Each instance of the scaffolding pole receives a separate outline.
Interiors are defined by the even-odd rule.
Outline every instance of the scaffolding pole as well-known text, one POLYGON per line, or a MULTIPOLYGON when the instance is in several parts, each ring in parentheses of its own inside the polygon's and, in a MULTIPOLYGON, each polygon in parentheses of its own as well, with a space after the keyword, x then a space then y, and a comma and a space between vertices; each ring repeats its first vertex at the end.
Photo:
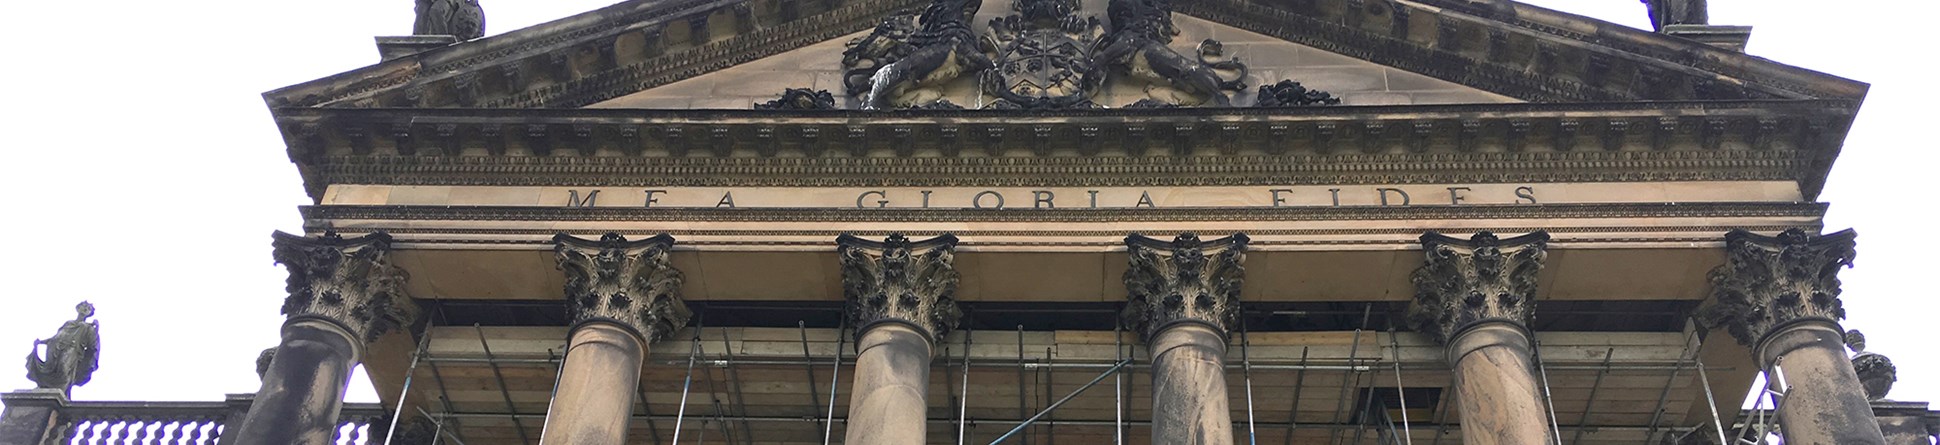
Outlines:
MULTIPOLYGON (((475 323, 474 328, 478 335, 478 339, 484 352, 489 360, 495 360, 491 364, 492 371, 509 412, 514 414, 518 414, 517 408, 510 394, 509 389, 498 364, 480 325, 475 323)), ((514 419, 513 423, 522 443, 531 443, 529 436, 521 421, 514 419)))
POLYGON ((1257 435, 1255 425, 1254 400, 1251 376, 1250 343, 1244 312, 1241 312, 1240 323, 1242 359, 1242 368, 1247 414, 1246 420, 1247 424, 1248 445, 1257 445, 1257 435))
POLYGON ((408 399, 415 375, 415 371, 423 355, 427 353, 430 337, 430 331, 433 325, 428 322, 420 335, 420 342, 417 348, 413 353, 411 362, 405 374, 405 378, 396 401, 396 405, 386 430, 384 443, 390 443, 395 438, 404 407, 408 399))
MULTIPOLYGON (((1607 368, 1611 363, 1614 357, 1614 347, 1606 349, 1606 356, 1603 363, 1606 369, 1598 371, 1582 414, 1579 419, 1578 425, 1588 425, 1595 406, 1598 394, 1608 372, 1607 368)), ((1576 445, 1580 444, 1585 431, 1584 429, 1578 429, 1572 437, 1571 444, 1576 445)))
POLYGON ((836 399, 839 392, 839 377, 843 351, 847 337, 844 333, 848 319, 846 315, 848 311, 845 307, 844 316, 838 325, 837 332, 838 344, 833 354, 830 390, 831 392, 828 400, 826 421, 824 425, 825 429, 824 445, 832 445, 832 439, 836 399))
MULTIPOLYGON (((808 379, 810 403, 808 406, 813 407, 820 404, 819 391, 817 384, 818 379, 814 371, 815 367, 814 359, 810 349, 808 335, 806 331, 806 327, 805 320, 798 320, 798 327, 800 334, 803 356, 804 360, 801 364, 806 371, 808 379)), ((839 350, 835 352, 839 354, 839 350)))
POLYGON ((1043 410, 1028 418, 1005 434, 990 443, 990 445, 998 445, 1028 427, 1032 425, 1064 404, 1100 382, 1106 377, 1115 374, 1124 367, 1123 365, 1128 364, 1130 360, 1121 360, 1118 365, 1110 368, 1087 383, 1048 406, 1043 410))
POLYGON ((1396 332, 1391 325, 1389 333, 1394 360, 1394 372, 1396 380, 1396 388, 1402 415, 1402 433, 1406 444, 1412 444, 1412 436, 1407 403, 1402 377, 1400 349, 1396 332))
POLYGON ((684 428, 684 419, 690 394, 695 360, 698 354, 699 341, 695 341, 690 347, 690 353, 685 376, 683 382, 679 408, 675 420, 674 432, 671 441, 672 445, 679 445, 679 439, 684 428))
MULTIPOLYGON (((1298 411, 1300 404, 1300 398, 1304 388, 1304 381, 1307 370, 1303 368, 1296 371, 1296 376, 1294 390, 1287 425, 1286 435, 1284 445, 1291 445, 1294 434, 1297 428, 1298 411)), ((1300 362, 1302 365, 1306 364, 1309 353, 1309 347, 1303 345, 1300 362)))
POLYGON ((965 330, 964 335, 964 352, 962 358, 962 379, 961 388, 963 396, 959 402, 957 424, 957 445, 964 445, 968 427, 967 420, 968 389, 971 369, 971 359, 970 352, 972 344, 973 331, 965 330))
POLYGON ((1672 372, 1661 392, 1646 435, 1646 440, 1654 439, 1666 411, 1665 406, 1668 402, 1671 391, 1682 371, 1686 360, 1694 356, 1693 342, 1696 338, 1696 331, 1697 327, 1694 319, 1687 319, 1686 328, 1686 337, 1684 341, 1684 348, 1680 355, 1672 372))

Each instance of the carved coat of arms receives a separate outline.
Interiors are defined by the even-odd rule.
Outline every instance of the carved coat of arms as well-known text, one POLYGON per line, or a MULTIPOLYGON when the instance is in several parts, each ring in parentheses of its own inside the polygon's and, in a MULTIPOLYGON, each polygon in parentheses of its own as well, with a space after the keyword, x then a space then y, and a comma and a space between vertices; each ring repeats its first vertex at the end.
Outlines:
POLYGON ((1092 60, 1092 51, 1104 33, 1104 27, 1096 17, 1080 17, 1076 14, 1081 7, 1077 0, 1017 0, 1012 3, 1013 14, 992 20, 984 42, 996 52, 995 69, 985 72, 981 80, 984 93, 997 98, 991 107, 1021 109, 1059 109, 1092 107, 1091 99, 1105 78, 1102 68, 1092 60))

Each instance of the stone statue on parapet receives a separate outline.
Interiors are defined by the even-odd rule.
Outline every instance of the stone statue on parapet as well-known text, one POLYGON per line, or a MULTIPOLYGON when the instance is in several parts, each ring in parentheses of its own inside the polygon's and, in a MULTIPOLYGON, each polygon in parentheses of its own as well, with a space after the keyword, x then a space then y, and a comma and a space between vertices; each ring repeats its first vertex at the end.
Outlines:
POLYGON ((1704 25, 1709 23, 1707 0, 1642 0, 1647 6, 1654 30, 1663 33, 1668 25, 1704 25))
POLYGON ((460 41, 476 39, 484 35, 485 21, 481 6, 477 0, 416 0, 416 20, 413 31, 414 35, 448 35, 457 37, 460 41))
POLYGON ((64 323, 51 338, 35 341, 33 349, 27 357, 26 364, 29 379, 33 380, 39 388, 58 389, 66 394, 72 387, 84 385, 90 381, 92 373, 98 368, 99 342, 98 322, 89 320, 94 314, 94 306, 84 301, 76 306, 78 317, 64 323))
POLYGON ((1844 340, 1848 347, 1854 351, 1851 361, 1855 371, 1859 378, 1868 400, 1875 401, 1884 400, 1897 378, 1897 369, 1890 359, 1881 354, 1865 351, 1866 343, 1864 334, 1857 330, 1849 330, 1844 336, 1844 340))

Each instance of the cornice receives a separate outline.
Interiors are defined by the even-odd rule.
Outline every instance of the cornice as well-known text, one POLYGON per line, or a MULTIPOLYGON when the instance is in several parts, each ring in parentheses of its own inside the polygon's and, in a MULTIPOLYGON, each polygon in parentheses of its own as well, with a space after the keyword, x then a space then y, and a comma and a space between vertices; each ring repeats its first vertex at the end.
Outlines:
POLYGON ((1227 109, 1105 110, 1029 113, 985 111, 916 111, 885 113, 857 111, 591 110, 297 110, 279 119, 314 197, 330 184, 656 186, 802 186, 1205 185, 1374 183, 1743 180, 1798 180, 1809 196, 1816 194, 1854 111, 1852 101, 1772 101, 1332 107, 1279 110, 1227 109))
POLYGON ((1599 218, 1822 218, 1827 207, 1825 203, 1712 203, 1688 202, 1655 204, 1571 204, 1519 205, 1283 207, 1221 208, 1191 207, 1163 208, 1037 209, 939 209, 889 208, 846 209, 810 208, 742 208, 738 209, 597 207, 591 208, 534 207, 372 206, 305 206, 300 208, 305 219, 312 222, 370 220, 443 221, 656 222, 892 222, 925 223, 983 222, 1066 223, 1084 221, 1119 222, 1452 220, 1576 219, 1599 218))

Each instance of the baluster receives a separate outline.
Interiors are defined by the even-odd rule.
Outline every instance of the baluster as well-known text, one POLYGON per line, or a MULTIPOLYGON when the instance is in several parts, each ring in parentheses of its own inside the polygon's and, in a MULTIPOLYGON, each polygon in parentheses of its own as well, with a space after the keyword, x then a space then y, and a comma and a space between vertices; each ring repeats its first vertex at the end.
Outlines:
POLYGON ((360 422, 356 421, 353 421, 347 424, 348 428, 349 428, 346 435, 346 440, 342 442, 345 445, 357 445, 360 437, 360 422))
POLYGON ((83 422, 78 419, 68 420, 66 425, 59 429, 54 443, 64 445, 69 444, 76 435, 75 432, 82 426, 83 422))
POLYGON ((163 420, 160 424, 157 433, 161 435, 160 439, 157 443, 161 445, 178 445, 178 438, 182 429, 188 425, 189 421, 179 418, 163 420))
POLYGON ((98 436, 95 432, 99 422, 93 419, 77 419, 76 423, 77 425, 72 442, 63 442, 70 445, 93 445, 98 436))
POLYGON ((130 445, 153 445, 152 439, 154 438, 153 428, 159 424, 155 417, 149 416, 136 417, 136 434, 131 439, 130 445))
POLYGON ((185 434, 183 445, 201 445, 205 444, 205 429, 213 429, 214 425, 213 420, 206 418, 193 419, 190 430, 185 434))
POLYGON ((104 431, 102 432, 105 437, 101 443, 108 445, 113 445, 120 442, 127 424, 118 416, 104 416, 104 431))

